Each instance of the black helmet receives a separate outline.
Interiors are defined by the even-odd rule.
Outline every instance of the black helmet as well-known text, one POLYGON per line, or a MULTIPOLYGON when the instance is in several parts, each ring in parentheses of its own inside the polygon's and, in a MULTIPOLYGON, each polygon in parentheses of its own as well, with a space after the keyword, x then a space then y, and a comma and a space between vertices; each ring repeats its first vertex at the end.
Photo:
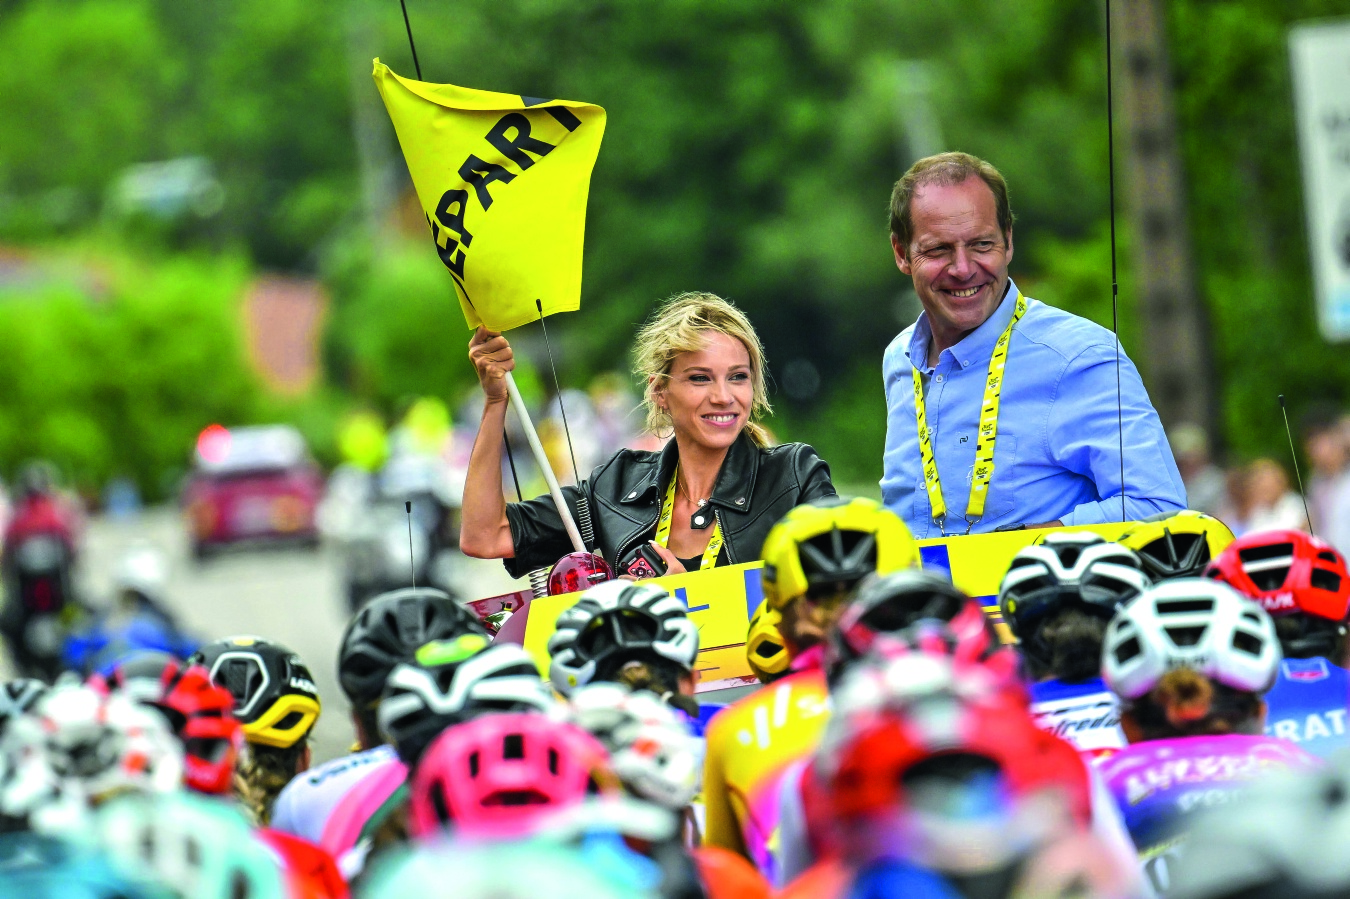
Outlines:
POLYGON ((389 674, 396 665, 411 658, 418 648, 433 640, 453 639, 467 633, 487 634, 478 618, 443 591, 432 588, 403 588, 377 596, 361 609, 349 623, 341 639, 338 660, 338 677, 341 688, 351 703, 359 708, 370 708, 378 702, 389 674))
POLYGON ((863 641, 856 639, 862 634, 899 634, 921 620, 950 622, 968 606, 971 600, 948 579, 921 569, 904 569, 883 575, 869 575, 861 581, 837 624, 827 635, 827 668, 834 673, 863 655, 863 641))
POLYGON ((321 702, 311 673, 301 658, 285 645, 259 637, 243 635, 221 639, 205 645, 188 659, 188 664, 201 665, 208 670, 212 682, 227 689, 236 701, 234 715, 242 724, 246 740, 251 743, 283 748, 294 746, 307 735, 320 714, 321 702))

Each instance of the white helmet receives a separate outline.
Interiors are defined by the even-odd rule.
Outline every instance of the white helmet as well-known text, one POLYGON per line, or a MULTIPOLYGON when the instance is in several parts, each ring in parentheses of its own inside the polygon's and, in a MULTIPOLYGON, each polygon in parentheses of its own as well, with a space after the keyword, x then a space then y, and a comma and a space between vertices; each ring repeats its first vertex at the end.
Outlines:
POLYGON ((93 802, 121 792, 165 793, 181 788, 184 770, 183 749, 160 714, 117 693, 106 695, 83 684, 56 685, 28 713, 15 718, 6 732, 0 751, 5 759, 5 775, 0 786, 0 808, 13 817, 36 817, 48 813, 52 805, 93 802))
POLYGON ((610 753, 614 769, 625 785, 637 796, 673 810, 683 809, 694 798, 700 787, 704 753, 702 741, 695 737, 677 712, 651 691, 630 691, 626 686, 612 683, 594 683, 576 690, 569 699, 573 722, 596 737, 610 753))
POLYGON ((168 579, 168 564, 162 551, 147 544, 141 544, 130 549, 120 558, 114 571, 113 586, 116 593, 131 592, 138 593, 152 600, 162 600, 168 579))
POLYGON ((1170 669, 1188 667, 1230 688, 1255 693, 1264 693, 1275 683, 1282 655, 1271 617, 1258 605, 1221 582, 1202 578, 1181 578, 1159 583, 1119 610, 1108 627, 1103 644, 1103 676, 1111 691, 1126 699, 1135 700, 1151 691, 1170 669))
POLYGON ((600 666, 611 661, 621 662, 648 652, 670 660, 691 671, 699 649, 698 628, 688 617, 685 604, 661 587, 646 583, 615 580, 602 583, 585 591, 574 605, 559 616, 556 629, 547 646, 551 658, 550 679, 554 688, 565 695, 593 680, 600 666))

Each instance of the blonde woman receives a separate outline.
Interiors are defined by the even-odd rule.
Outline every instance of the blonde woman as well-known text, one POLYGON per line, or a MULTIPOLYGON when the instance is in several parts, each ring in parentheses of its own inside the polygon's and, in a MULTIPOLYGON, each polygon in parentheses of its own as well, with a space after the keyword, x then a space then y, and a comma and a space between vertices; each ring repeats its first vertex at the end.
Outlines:
MULTIPOLYGON (((804 443, 771 447, 759 420, 769 412, 762 345, 745 315, 731 303, 709 293, 685 293, 664 304, 638 334, 635 350, 635 370, 644 381, 648 430, 672 438, 660 452, 622 450, 598 466, 579 486, 563 488, 572 508, 583 494, 589 501, 597 551, 612 565, 642 543, 650 543, 673 573, 757 560, 769 528, 789 510, 806 501, 835 494, 827 465, 804 443)), ((521 503, 505 503, 501 478, 502 432, 508 400, 504 377, 514 366, 512 350, 505 338, 480 327, 468 349, 487 401, 473 451, 463 498, 462 551, 477 558, 502 558, 513 577, 550 565, 572 550, 561 521, 548 495, 521 503)))

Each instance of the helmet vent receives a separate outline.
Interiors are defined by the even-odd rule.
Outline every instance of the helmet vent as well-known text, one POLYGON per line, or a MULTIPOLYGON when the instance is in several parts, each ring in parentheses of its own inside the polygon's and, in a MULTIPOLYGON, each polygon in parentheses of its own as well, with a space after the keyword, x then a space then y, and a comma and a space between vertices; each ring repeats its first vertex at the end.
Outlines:
POLYGON ((1122 665, 1141 654, 1141 644, 1137 637, 1132 636, 1120 644, 1115 651, 1115 655, 1117 663, 1122 665))
POLYGON ((1064 568, 1071 569, 1076 565, 1082 551, 1079 547, 1070 545, 1060 547, 1056 547, 1057 553, 1064 568))
POLYGON ((1261 654, 1262 642, 1258 637, 1243 631, 1234 631, 1232 643, 1234 649, 1248 654, 1258 658, 1261 654))
POLYGON ((781 645, 765 640, 758 644, 753 650, 756 655, 768 660, 784 649, 781 645))
POLYGON ((1322 551, 1317 554, 1317 559, 1330 563, 1335 564, 1339 561, 1336 554, 1330 551, 1322 551))
POLYGON ((1176 600, 1159 600, 1156 604, 1158 615, 1166 615, 1190 613, 1211 613, 1215 602, 1211 599, 1178 599, 1176 600))
POLYGON ((1312 587, 1329 591, 1334 593, 1339 591, 1341 586, 1341 577, 1333 572, 1326 571, 1321 569, 1313 569, 1310 575, 1310 583, 1312 587))
POLYGON ((470 776, 476 778, 480 772, 480 753, 476 751, 471 753, 468 760, 470 776))
POLYGON ((524 750, 523 739, 520 734, 506 734, 503 739, 502 757, 505 759, 524 759, 524 750))
POLYGON ((1178 647, 1189 647, 1197 645, 1203 637, 1207 629, 1207 625, 1197 625, 1199 626, 1175 627, 1169 627, 1164 629, 1171 641, 1178 647))
POLYGON ((1277 589, 1284 585, 1293 559, 1294 547, 1292 543, 1285 542, 1263 546, 1255 546, 1240 550, 1238 554, 1245 572, 1257 588, 1263 592, 1277 589))
POLYGON ((1245 620, 1259 626, 1263 623, 1258 613, 1252 610, 1246 610, 1242 612, 1241 617, 1245 620))
POLYGON ((304 716, 299 712, 292 711, 288 713, 273 726, 277 730, 285 731, 295 727, 300 724, 304 716))
POLYGON ((551 774, 557 775, 559 770, 559 755, 556 749, 550 748, 548 751, 548 766, 551 774))
POLYGON ((236 870, 232 873, 231 880, 230 893, 231 899, 248 899, 250 893, 249 884, 247 876, 243 871, 236 870))

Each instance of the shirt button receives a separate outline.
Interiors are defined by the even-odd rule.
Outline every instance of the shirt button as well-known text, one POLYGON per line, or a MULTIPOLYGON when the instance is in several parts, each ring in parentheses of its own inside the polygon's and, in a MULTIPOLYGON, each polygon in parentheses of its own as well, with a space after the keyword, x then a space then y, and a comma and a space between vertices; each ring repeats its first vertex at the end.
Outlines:
POLYGON ((940 374, 935 377, 936 382, 940 383, 944 381, 944 376, 940 374))

